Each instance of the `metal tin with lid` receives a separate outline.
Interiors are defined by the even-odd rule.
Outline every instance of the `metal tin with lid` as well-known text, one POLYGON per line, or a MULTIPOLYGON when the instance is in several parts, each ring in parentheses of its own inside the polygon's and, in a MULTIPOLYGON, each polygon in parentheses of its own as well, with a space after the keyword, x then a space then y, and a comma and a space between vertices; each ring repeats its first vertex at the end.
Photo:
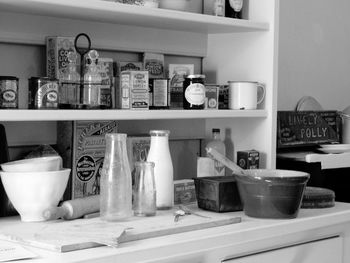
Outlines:
POLYGON ((183 108, 186 109, 204 109, 205 105, 205 84, 204 86, 205 75, 197 74, 193 74, 195 75, 187 75, 183 83, 183 108))
POLYGON ((32 77, 29 79, 28 106, 31 109, 57 109, 58 107, 58 79, 52 79, 44 77, 32 77))
POLYGON ((17 77, 13 76, 0 76, 0 108, 7 109, 17 109, 18 107, 18 85, 19 81, 17 77))

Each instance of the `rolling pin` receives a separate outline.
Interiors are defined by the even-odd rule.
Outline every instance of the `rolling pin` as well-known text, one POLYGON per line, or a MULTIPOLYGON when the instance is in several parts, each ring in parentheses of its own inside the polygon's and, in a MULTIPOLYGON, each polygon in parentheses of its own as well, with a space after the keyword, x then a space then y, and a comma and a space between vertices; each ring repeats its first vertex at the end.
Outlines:
POLYGON ((43 213, 44 218, 47 220, 55 220, 61 218, 68 220, 70 220, 82 217, 85 215, 95 213, 99 211, 100 205, 100 196, 98 195, 89 196, 65 201, 58 207, 54 207, 46 209, 43 213))

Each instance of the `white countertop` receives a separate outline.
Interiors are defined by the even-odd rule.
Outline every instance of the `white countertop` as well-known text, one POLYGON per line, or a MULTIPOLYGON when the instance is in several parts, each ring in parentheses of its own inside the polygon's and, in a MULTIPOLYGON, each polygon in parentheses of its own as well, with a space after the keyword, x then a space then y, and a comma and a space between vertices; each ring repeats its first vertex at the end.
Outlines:
MULTIPOLYGON (((183 258, 182 262, 214 262, 218 259, 222 260, 228 257, 234 257, 257 252, 329 237, 342 234, 345 225, 350 225, 350 203, 336 203, 336 207, 323 209, 301 209, 297 218, 281 220, 271 219, 258 219, 245 216, 243 212, 234 212, 229 214, 242 217, 241 223, 199 230, 130 242, 120 244, 119 248, 101 247, 80 250, 71 252, 61 253, 30 247, 25 247, 40 256, 31 260, 20 261, 23 262, 92 262, 173 262, 175 256, 177 261, 183 258), (215 251, 221 251, 219 256, 215 251)), ((14 224, 23 224, 18 217, 0 219, 0 230, 14 224)))

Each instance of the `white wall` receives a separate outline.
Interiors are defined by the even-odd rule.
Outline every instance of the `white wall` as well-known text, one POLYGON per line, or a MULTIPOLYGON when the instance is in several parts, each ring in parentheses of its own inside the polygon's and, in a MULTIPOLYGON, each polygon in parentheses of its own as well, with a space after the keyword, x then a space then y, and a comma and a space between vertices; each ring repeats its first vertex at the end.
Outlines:
POLYGON ((326 110, 343 110, 346 106, 350 105, 350 15, 349 17, 350 4, 350 0, 338 0, 334 1, 324 0, 280 0, 279 67, 278 106, 278 110, 293 110, 301 96, 312 96, 316 98, 326 110))

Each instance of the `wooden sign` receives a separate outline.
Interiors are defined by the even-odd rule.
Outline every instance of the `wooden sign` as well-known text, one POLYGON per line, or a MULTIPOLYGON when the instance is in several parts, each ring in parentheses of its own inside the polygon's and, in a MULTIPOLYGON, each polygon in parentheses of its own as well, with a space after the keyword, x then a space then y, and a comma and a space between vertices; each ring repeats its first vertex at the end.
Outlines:
POLYGON ((341 138, 341 119, 339 115, 336 111, 278 111, 277 116, 277 147, 280 148, 300 146, 305 146, 329 143, 340 142, 341 138))

